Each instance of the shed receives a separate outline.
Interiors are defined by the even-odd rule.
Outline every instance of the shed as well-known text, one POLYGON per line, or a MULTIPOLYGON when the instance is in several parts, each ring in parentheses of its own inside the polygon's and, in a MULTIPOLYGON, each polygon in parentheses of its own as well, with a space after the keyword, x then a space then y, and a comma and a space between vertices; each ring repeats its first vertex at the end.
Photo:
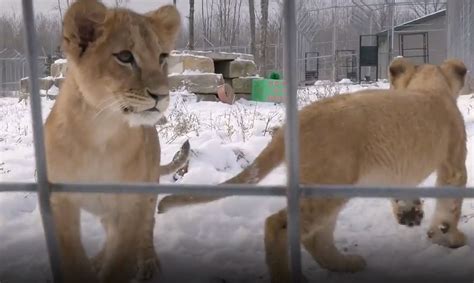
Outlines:
POLYGON ((391 45, 392 30, 388 29, 378 33, 379 47, 379 65, 381 78, 387 78, 388 66, 393 58, 397 56, 402 56, 410 59, 418 64, 426 63, 435 64, 440 64, 447 58, 447 10, 443 9, 434 13, 397 25, 394 29, 394 36, 393 49, 391 53, 389 52, 391 45))

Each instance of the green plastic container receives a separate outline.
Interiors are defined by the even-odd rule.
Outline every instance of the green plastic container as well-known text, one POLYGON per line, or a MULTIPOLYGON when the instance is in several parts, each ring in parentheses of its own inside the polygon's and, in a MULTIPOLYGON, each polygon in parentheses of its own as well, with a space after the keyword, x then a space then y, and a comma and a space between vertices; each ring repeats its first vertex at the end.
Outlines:
MULTIPOLYGON (((270 102, 284 102, 284 98, 286 91, 286 82, 283 80, 266 78, 268 79, 256 79, 252 81, 252 89, 251 98, 253 101, 270 102)), ((280 74, 273 72, 268 77, 275 78, 280 78, 280 74)))

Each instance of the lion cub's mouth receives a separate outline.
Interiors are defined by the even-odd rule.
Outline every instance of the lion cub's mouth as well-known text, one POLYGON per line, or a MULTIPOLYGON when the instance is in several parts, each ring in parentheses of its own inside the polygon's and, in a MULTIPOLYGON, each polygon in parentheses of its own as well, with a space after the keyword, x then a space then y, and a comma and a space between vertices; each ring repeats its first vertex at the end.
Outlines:
POLYGON ((144 111, 147 112, 160 112, 159 109, 156 108, 156 106, 151 108, 150 108, 144 111))
MULTIPOLYGON (((131 107, 125 107, 122 109, 123 113, 127 114, 134 113, 141 113, 139 112, 135 112, 133 108, 131 107)), ((148 109, 146 109, 140 112, 160 112, 160 111, 156 106, 148 109)))

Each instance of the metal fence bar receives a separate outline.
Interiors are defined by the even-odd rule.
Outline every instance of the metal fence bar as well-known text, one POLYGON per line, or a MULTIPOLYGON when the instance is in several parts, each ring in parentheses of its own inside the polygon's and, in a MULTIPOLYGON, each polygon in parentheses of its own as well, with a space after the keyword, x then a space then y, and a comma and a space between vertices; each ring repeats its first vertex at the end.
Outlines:
POLYGON ((38 195, 39 205, 48 252, 54 282, 61 282, 60 266, 60 262, 58 244, 55 226, 50 203, 50 194, 47 174, 42 117, 41 108, 41 100, 39 91, 37 57, 38 57, 36 47, 37 44, 32 0, 22 0, 23 17, 25 32, 26 51, 29 71, 29 75, 31 107, 36 166, 38 187, 38 195))
MULTIPOLYGON (((61 192, 72 193, 125 193, 148 194, 173 194, 196 195, 245 196, 285 196, 287 193, 286 186, 262 186, 240 185, 184 185, 162 184, 141 184, 137 183, 123 184, 68 184, 50 184, 50 188, 53 193, 61 192)), ((366 186, 361 187, 337 185, 300 185, 300 192, 302 197, 324 197, 369 198, 390 198, 394 197, 405 198, 413 198, 417 197, 428 198, 474 198, 474 187, 465 188, 445 187, 375 187, 366 186)), ((38 184, 34 183, 0 183, 0 192, 36 192, 38 184)))
POLYGON ((286 116, 285 139, 285 150, 287 165, 287 222, 289 267, 291 274, 291 281, 297 283, 301 281, 302 274, 301 261, 300 234, 300 221, 299 198, 300 194, 299 183, 299 126, 298 115, 297 92, 297 38, 296 15, 295 0, 285 0, 283 8, 284 26, 284 78, 287 84, 286 96, 286 116))

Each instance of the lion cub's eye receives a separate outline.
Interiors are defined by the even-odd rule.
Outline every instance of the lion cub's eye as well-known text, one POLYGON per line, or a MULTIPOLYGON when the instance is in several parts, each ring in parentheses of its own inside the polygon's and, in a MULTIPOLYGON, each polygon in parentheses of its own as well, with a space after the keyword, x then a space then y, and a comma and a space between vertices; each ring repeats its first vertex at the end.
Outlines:
POLYGON ((159 64, 162 65, 165 63, 167 58, 168 58, 169 54, 165 53, 161 53, 163 54, 160 54, 159 60, 159 64))
POLYGON ((129 51, 127 50, 125 50, 118 53, 113 54, 119 61, 126 64, 130 64, 134 63, 134 58, 133 54, 129 51))

